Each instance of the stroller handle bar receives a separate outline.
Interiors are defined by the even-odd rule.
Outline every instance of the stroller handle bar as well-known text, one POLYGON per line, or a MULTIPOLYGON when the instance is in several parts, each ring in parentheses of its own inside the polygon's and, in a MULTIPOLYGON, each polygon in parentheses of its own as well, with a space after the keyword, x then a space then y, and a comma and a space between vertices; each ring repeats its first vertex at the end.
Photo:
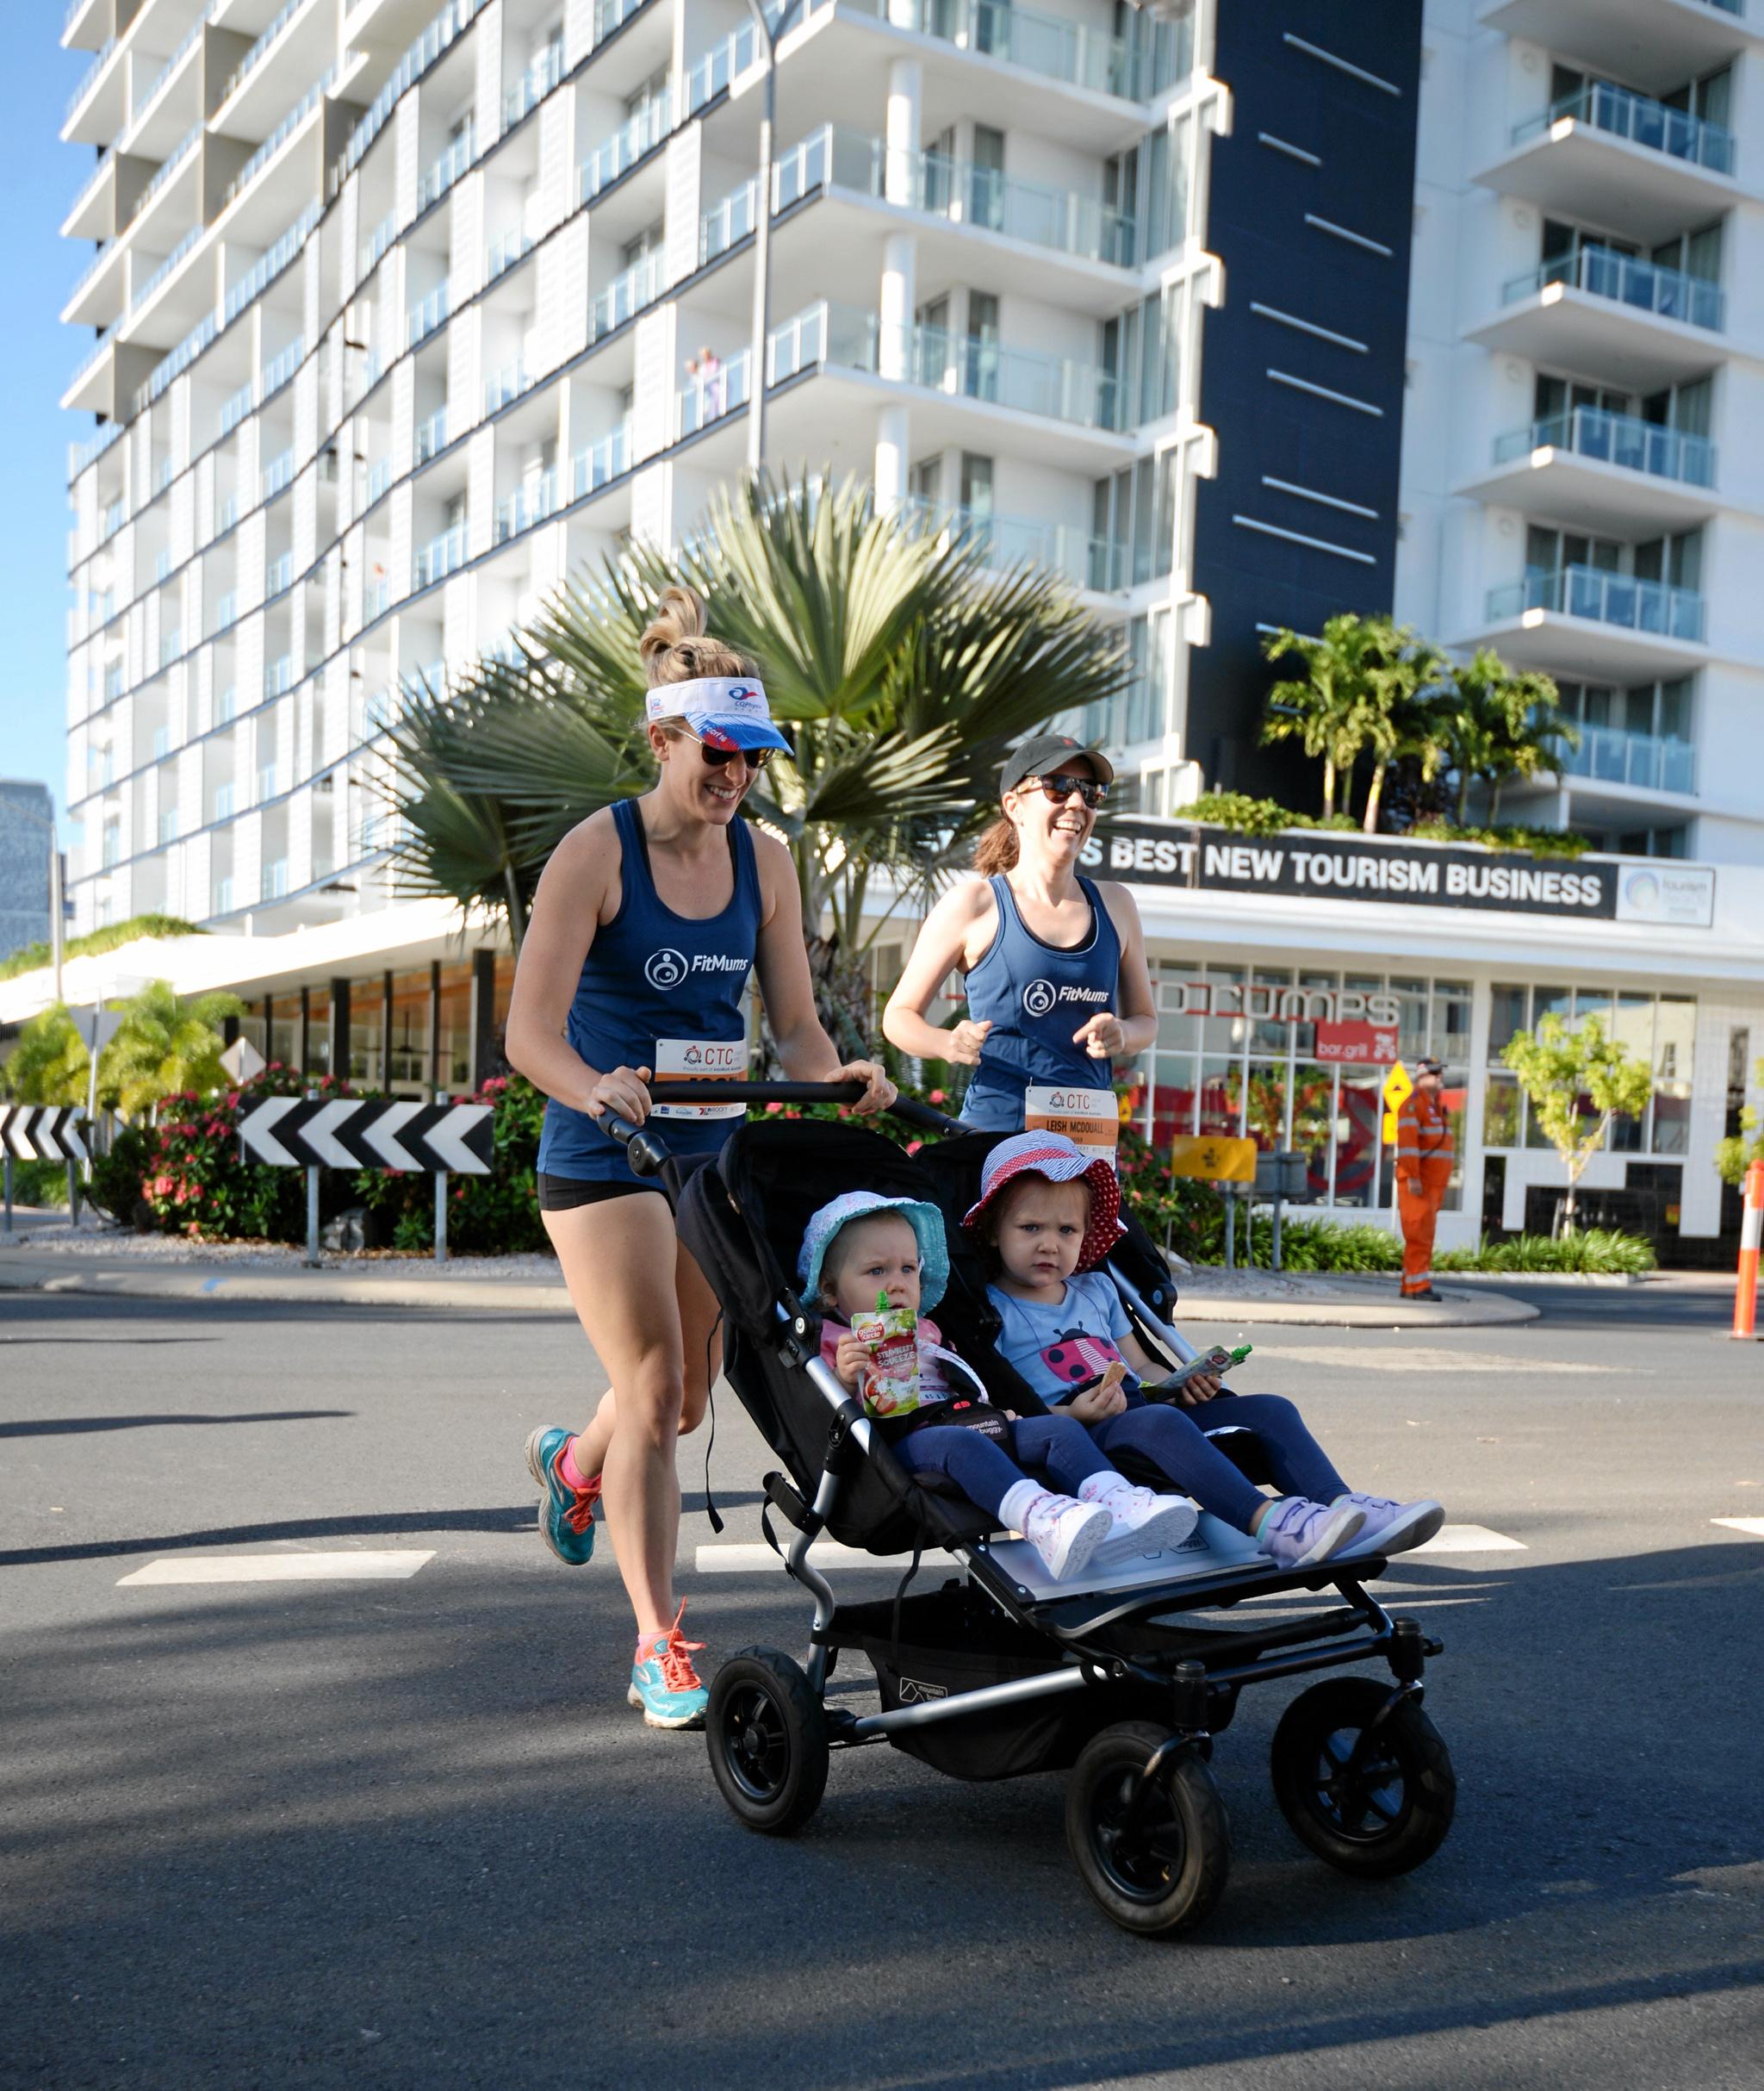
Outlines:
MULTIPOLYGON (((649 1086, 670 1105, 786 1104, 855 1104, 866 1093, 865 1082, 854 1079, 833 1082, 723 1080, 674 1080, 649 1086)), ((600 1120, 602 1130, 625 1147, 633 1171, 639 1175, 657 1174, 669 1156, 664 1142, 645 1129, 609 1111, 600 1120)), ((942 1134, 966 1130, 958 1121, 915 1098, 899 1095, 888 1111, 905 1123, 942 1134)))

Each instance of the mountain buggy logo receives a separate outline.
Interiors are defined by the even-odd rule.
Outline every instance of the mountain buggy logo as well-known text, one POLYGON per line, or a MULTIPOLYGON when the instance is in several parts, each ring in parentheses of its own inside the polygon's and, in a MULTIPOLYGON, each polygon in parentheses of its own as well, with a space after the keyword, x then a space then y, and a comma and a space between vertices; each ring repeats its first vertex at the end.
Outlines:
POLYGON ((685 958, 677 949, 664 947, 653 954, 645 965, 645 976, 650 986, 665 993, 676 987, 687 977, 688 968, 685 958))
POLYGON ((914 1679, 903 1675, 898 1682, 898 1702, 901 1706, 944 1699, 948 1696, 946 1687, 914 1679))
POLYGON ((1037 978, 1027 983, 1022 992, 1022 1005, 1028 1017, 1039 1018, 1047 1016, 1061 1003, 1099 1006, 1106 1005, 1109 997, 1106 989, 1080 987, 1067 984, 1057 989, 1047 978, 1037 978))

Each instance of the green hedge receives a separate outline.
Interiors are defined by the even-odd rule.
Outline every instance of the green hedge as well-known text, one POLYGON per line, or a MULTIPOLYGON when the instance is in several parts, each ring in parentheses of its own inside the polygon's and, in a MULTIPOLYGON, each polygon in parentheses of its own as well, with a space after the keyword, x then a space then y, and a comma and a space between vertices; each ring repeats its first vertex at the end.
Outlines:
MULTIPOLYGON (((208 934, 200 926, 172 916, 141 914, 66 941, 64 945, 64 960, 106 953, 142 938, 170 938, 208 934)), ((49 943, 40 942, 24 946, 0 961, 0 981, 48 966, 53 956, 49 943)))
MULTIPOLYGON (((1175 817, 1217 825, 1252 836, 1268 836, 1286 829, 1322 830, 1360 832, 1362 824, 1351 814, 1337 814, 1325 818, 1300 812, 1270 799, 1258 799, 1241 793, 1214 791, 1177 810, 1175 817)), ((1463 825, 1438 818, 1419 822, 1405 832, 1404 839, 1479 843, 1499 851, 1521 851, 1541 856, 1578 857, 1592 847, 1588 837, 1570 831, 1506 825, 1492 827, 1463 825)))

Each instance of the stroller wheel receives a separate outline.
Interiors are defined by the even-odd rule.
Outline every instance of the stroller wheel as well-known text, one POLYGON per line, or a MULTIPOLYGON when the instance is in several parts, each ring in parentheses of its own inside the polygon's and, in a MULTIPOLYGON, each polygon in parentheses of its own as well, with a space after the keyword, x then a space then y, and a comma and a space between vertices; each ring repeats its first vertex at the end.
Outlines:
POLYGON ((1175 1933, 1196 1926, 1209 1914, 1227 1883, 1231 1852, 1229 1825, 1222 1797, 1206 1764, 1191 1752, 1174 1757, 1154 1785, 1141 1793, 1141 1776, 1153 1752, 1169 1739, 1169 1732, 1151 1722, 1132 1721, 1114 1725, 1096 1736, 1080 1755, 1068 1785, 1066 1834, 1075 1864, 1088 1889, 1114 1922, 1127 1931, 1146 1935, 1175 1933))
POLYGON ((1370 1677, 1339 1677, 1314 1686, 1292 1703, 1278 1724, 1270 1749, 1275 1796, 1294 1832, 1316 1854, 1345 1873, 1365 1878, 1388 1877, 1410 1870, 1433 1855, 1450 1829, 1455 1808, 1456 1780, 1447 1746, 1426 1714, 1412 1698, 1395 1702, 1368 1738, 1367 1732, 1391 1698, 1391 1687, 1370 1677))
POLYGON ((742 1651, 721 1665, 711 1686, 706 1714, 706 1739, 713 1776, 725 1801, 740 1820, 754 1830, 778 1836, 794 1833, 812 1816, 825 1790, 829 1752, 823 1708, 800 1667, 783 1652, 757 1646, 742 1651))

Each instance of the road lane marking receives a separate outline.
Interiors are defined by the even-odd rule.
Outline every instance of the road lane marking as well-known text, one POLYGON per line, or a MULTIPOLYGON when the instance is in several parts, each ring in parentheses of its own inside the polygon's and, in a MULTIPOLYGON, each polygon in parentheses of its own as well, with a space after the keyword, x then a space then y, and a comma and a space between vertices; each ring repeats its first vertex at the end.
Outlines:
POLYGON ((249 1583, 318 1580, 403 1579, 412 1577, 434 1556, 434 1550, 389 1550, 233 1556, 193 1555, 158 1558, 119 1579, 117 1586, 249 1583))
MULTIPOLYGON (((1453 1351, 1441 1347, 1364 1345, 1325 1346, 1276 1342, 1256 1347, 1256 1359, 1363 1372, 1512 1374, 1560 1376, 1639 1373, 1650 1368, 1576 1360, 1554 1360, 1531 1354, 1453 1351)), ((1252 1364, 1239 1367, 1234 1375, 1247 1383, 1256 1369, 1252 1364)))
POLYGON ((1764 1517, 1717 1517, 1710 1522, 1714 1525, 1736 1530, 1751 1537, 1764 1539, 1764 1517))
POLYGON ((1435 1555, 1528 1550, 1525 1543, 1479 1524, 1447 1524, 1431 1540, 1418 1547, 1408 1550, 1407 1558, 1414 1559, 1435 1555))
MULTIPOLYGON (((699 1545, 695 1555, 695 1566, 699 1573, 744 1572, 783 1569, 784 1564, 779 1554, 765 1543, 732 1543, 699 1545)), ((818 1569, 870 1567, 901 1571, 911 1563, 910 1554, 877 1555, 823 1540, 811 1545, 808 1555, 809 1563, 818 1569)))

